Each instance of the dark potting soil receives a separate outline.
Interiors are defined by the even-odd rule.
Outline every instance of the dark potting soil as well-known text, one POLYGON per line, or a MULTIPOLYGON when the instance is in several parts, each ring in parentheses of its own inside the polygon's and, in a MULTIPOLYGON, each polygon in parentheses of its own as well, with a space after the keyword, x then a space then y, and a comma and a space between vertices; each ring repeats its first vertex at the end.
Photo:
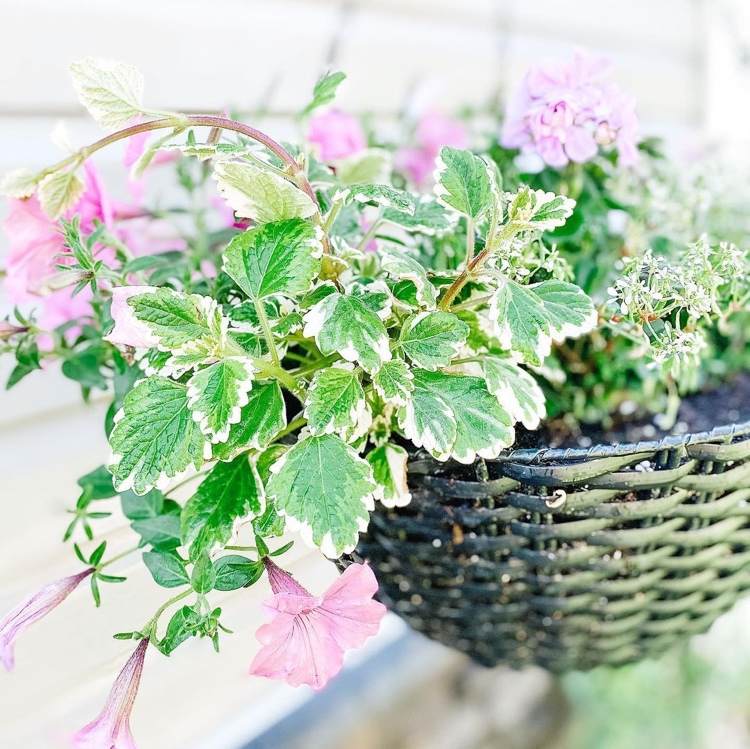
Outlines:
POLYGON ((716 388, 688 396, 682 401, 675 424, 667 429, 660 428, 660 415, 619 423, 614 428, 605 430, 599 425, 583 425, 574 433, 555 424, 551 424, 534 432, 518 429, 515 447, 588 447, 597 444, 633 443, 645 440, 654 440, 666 436, 710 431, 716 427, 750 421, 750 373, 740 373, 716 388))

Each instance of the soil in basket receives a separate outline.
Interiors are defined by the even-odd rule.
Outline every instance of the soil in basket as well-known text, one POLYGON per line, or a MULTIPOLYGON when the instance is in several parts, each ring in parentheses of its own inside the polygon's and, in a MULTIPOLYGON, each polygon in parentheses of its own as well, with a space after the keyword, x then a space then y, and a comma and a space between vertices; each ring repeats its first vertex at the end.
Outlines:
POLYGON ((750 373, 741 373, 717 388, 686 397, 682 402, 677 419, 671 429, 660 429, 658 416, 622 421, 606 431, 599 425, 582 425, 579 432, 573 433, 555 423, 535 432, 518 429, 516 447, 550 446, 555 447, 588 447, 595 444, 631 443, 646 440, 653 440, 668 435, 704 432, 720 426, 750 421, 750 373))

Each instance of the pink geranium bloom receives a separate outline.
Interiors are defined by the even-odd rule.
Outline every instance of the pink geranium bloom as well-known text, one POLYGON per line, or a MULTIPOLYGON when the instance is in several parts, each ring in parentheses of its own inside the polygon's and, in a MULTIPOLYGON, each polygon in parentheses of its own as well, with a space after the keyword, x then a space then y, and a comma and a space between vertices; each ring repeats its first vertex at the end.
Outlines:
POLYGON ((520 148, 525 152, 536 152, 549 166, 562 167, 571 161, 584 162, 594 157, 600 146, 616 145, 622 165, 631 165, 637 160, 637 137, 638 121, 635 112, 635 101, 616 85, 603 79, 609 68, 608 61, 577 51, 571 60, 564 64, 531 67, 509 103, 500 141, 505 148, 520 148))
POLYGON ((396 154, 395 163, 397 168, 406 174, 413 183, 422 188, 426 187, 429 183, 435 168, 435 161, 442 146, 449 146, 457 148, 467 148, 469 139, 467 130, 463 123, 458 120, 446 116, 436 111, 430 111, 423 115, 417 124, 415 131, 416 147, 401 148, 396 154))
POLYGON ((72 739, 72 746, 76 749, 137 749, 129 724, 130 717, 138 690, 149 640, 143 638, 118 675, 111 689, 104 707, 98 717, 75 733, 72 739))
POLYGON ((113 288, 112 293, 111 315, 115 325, 110 332, 104 339, 118 346, 130 346, 134 348, 155 348, 160 340, 153 333, 147 324, 137 319, 133 309, 128 302, 131 296, 156 292, 156 287, 142 286, 125 286, 113 288))
POLYGON ((316 115, 310 119, 307 136, 307 140, 316 147, 320 159, 327 163, 354 155, 365 149, 367 144, 367 138, 359 120, 352 115, 336 109, 331 109, 326 112, 316 115))
POLYGON ((292 686, 306 684, 318 691, 341 670, 345 650, 361 646, 369 637, 376 634, 386 610, 384 606, 372 599, 378 587, 375 576, 367 564, 351 564, 322 596, 313 596, 270 560, 266 558, 265 563, 274 596, 264 604, 271 617, 270 621, 259 628, 256 635, 262 646, 250 666, 250 674, 284 680, 292 686))
POLYGON ((25 630, 34 623, 45 616, 65 600, 70 593, 78 586, 80 582, 93 572, 93 567, 77 574, 62 578, 48 584, 22 601, 0 621, 0 660, 7 671, 11 671, 14 666, 14 647, 16 638, 25 630))

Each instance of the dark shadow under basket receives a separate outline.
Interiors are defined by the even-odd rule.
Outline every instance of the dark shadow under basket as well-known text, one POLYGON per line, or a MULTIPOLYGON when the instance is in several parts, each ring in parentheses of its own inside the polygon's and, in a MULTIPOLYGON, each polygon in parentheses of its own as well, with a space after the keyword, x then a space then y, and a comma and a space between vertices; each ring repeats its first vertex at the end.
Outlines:
POLYGON ((638 443, 580 449, 521 449, 469 466, 438 462, 420 452, 411 460, 409 471, 413 500, 409 507, 390 511, 381 507, 372 515, 371 526, 352 557, 368 559, 380 581, 380 597, 387 606, 425 635, 464 652, 482 664, 539 665, 555 672, 628 662, 658 654, 685 636, 703 632, 750 587, 750 422, 702 433, 638 443))

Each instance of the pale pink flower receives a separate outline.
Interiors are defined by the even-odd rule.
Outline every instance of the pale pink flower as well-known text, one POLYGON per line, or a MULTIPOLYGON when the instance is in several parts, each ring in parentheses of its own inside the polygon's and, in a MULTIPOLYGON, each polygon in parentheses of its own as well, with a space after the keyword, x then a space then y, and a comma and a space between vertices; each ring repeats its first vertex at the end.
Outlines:
POLYGON ((316 115, 310 119, 307 136, 307 140, 317 148, 319 158, 324 162, 328 163, 354 155, 366 148, 367 140, 365 133, 359 120, 352 115, 336 109, 331 109, 326 112, 316 115))
POLYGON ((94 572, 92 567, 74 575, 62 578, 48 584, 22 601, 0 621, 0 661, 8 672, 13 669, 15 660, 14 655, 14 647, 16 638, 31 625, 48 614, 67 598, 70 593, 78 586, 80 582, 94 572))
POLYGON ((272 619, 257 630, 256 637, 263 646, 250 665, 250 674, 284 680, 292 686, 306 684, 318 691, 341 670, 345 650, 361 646, 369 637, 376 634, 386 610, 384 606, 371 599, 379 587, 374 575, 367 564, 351 564, 322 596, 313 596, 270 560, 265 559, 266 568, 274 595, 265 605, 272 619))
POLYGON ((635 111, 635 101, 615 84, 604 79, 610 64, 604 59, 591 56, 581 51, 577 51, 567 63, 531 67, 508 105, 500 143, 507 148, 519 148, 525 152, 536 152, 549 166, 564 167, 569 161, 586 162, 596 155, 600 146, 616 145, 622 165, 632 165, 637 159, 637 137, 638 121, 635 111))
POLYGON ((72 745, 75 749, 136 749, 129 722, 130 717, 138 690, 149 640, 143 638, 116 678, 103 709, 99 716, 74 734, 71 741, 72 745))
POLYGON ((114 322, 114 326, 108 335, 103 339, 119 346, 130 346, 136 348, 153 348, 158 345, 159 340, 150 329, 147 324, 137 319, 133 309, 128 301, 132 296, 154 292, 157 288, 146 286, 124 286, 113 288, 112 293, 111 316, 114 322))
POLYGON ((415 129, 415 146, 399 149, 395 157, 395 165, 401 172, 405 173, 414 184, 423 188, 429 185, 435 166, 435 160, 442 146, 449 146, 457 148, 467 148, 469 139, 467 129, 461 121, 446 116, 436 111, 429 111, 420 118, 415 129))

